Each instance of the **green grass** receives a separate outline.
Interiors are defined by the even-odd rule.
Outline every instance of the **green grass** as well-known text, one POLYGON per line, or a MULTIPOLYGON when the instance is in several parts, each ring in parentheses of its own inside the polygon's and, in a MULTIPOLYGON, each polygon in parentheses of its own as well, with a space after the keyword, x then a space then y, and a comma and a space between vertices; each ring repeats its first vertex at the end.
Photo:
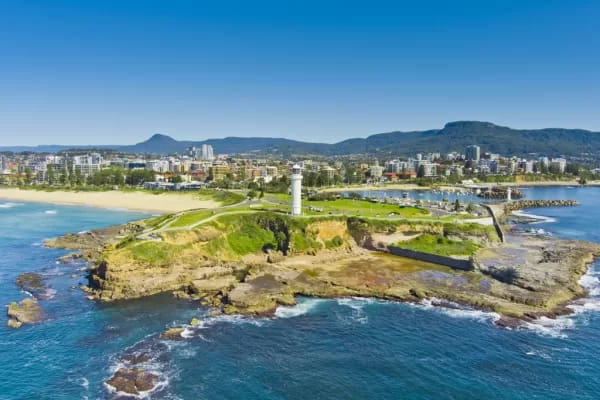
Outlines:
POLYGON ((475 223, 444 223, 444 233, 447 237, 449 235, 466 236, 464 235, 487 237, 491 241, 495 241, 499 240, 494 226, 490 225, 483 225, 475 223))
POLYGON ((203 189, 198 192, 201 199, 213 200, 217 202, 221 203, 222 206, 227 206, 235 204, 245 200, 246 196, 243 194, 225 190, 203 189))
POLYGON ((275 236, 272 231, 264 229, 255 224, 248 223, 243 225, 239 230, 228 235, 227 240, 230 248, 238 255, 243 255, 257 252, 266 247, 277 249, 277 242, 275 236))
POLYGON ((145 220, 145 225, 150 228, 154 228, 160 225, 165 222, 173 216, 172 214, 167 214, 159 216, 150 218, 145 220))
POLYGON ((147 263, 156 266, 161 266, 167 263, 173 256, 177 250, 177 246, 162 242, 156 242, 145 242, 138 245, 134 245, 129 247, 132 257, 137 261, 147 263))
POLYGON ((374 203, 364 200, 340 199, 326 201, 304 201, 304 207, 310 206, 324 208, 322 213, 357 215, 365 217, 385 217, 393 213, 396 217, 408 218, 414 218, 425 217, 429 215, 428 211, 416 207, 406 206, 400 206, 392 204, 374 203))
POLYGON ((409 241, 397 243, 396 246, 405 249, 406 249, 444 256, 459 256, 470 255, 479 249, 479 246, 470 240, 454 241, 441 236, 427 234, 423 234, 409 241))
POLYGON ((187 213, 182 215, 168 226, 174 228, 179 227, 184 227, 192 225, 205 219, 210 217, 213 214, 209 211, 195 211, 187 213))

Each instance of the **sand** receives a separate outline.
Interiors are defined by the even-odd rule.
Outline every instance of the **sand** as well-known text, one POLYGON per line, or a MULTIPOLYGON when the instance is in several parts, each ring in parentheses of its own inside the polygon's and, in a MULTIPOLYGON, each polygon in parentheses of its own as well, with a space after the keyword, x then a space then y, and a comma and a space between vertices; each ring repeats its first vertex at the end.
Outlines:
POLYGON ((177 212, 191 209, 220 207, 220 203, 210 200, 199 199, 196 193, 171 193, 157 194, 141 192, 131 192, 113 191, 91 192, 50 191, 22 190, 13 188, 0 189, 0 199, 11 201, 38 202, 58 204, 87 206, 114 209, 122 209, 138 211, 164 213, 177 212))

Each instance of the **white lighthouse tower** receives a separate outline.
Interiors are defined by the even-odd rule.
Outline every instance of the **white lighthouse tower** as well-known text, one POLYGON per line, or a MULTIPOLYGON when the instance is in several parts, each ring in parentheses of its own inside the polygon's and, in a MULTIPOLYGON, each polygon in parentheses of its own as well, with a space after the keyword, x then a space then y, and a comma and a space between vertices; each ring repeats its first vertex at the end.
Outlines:
POLYGON ((300 167, 296 163, 291 169, 291 215, 302 215, 301 200, 302 178, 302 171, 300 167))

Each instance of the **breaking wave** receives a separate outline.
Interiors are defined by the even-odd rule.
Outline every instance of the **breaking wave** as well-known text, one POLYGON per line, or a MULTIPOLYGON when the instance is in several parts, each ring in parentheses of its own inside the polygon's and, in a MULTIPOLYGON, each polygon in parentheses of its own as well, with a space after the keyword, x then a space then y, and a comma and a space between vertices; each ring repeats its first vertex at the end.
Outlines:
POLYGON ((274 315, 278 318, 292 318, 307 314, 312 310, 319 304, 325 300, 317 299, 304 299, 297 304, 292 306, 279 306, 276 310, 274 315))

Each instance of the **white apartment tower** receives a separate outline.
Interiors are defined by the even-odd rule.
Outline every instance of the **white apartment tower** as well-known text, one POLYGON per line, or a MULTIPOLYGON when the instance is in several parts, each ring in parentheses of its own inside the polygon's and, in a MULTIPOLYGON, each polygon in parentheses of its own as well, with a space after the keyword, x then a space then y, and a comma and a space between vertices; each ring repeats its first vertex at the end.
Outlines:
POLYGON ((291 214, 297 216, 302 214, 301 201, 302 179, 302 171, 299 165, 295 164, 291 170, 291 214))
POLYGON ((213 146, 206 144, 202 144, 201 149, 201 159, 204 160, 212 161, 214 158, 213 146))

